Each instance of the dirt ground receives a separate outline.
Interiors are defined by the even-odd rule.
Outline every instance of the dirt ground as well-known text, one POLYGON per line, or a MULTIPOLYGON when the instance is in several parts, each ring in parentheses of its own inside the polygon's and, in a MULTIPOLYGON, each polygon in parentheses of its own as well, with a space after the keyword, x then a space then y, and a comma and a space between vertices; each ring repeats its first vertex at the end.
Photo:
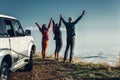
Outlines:
POLYGON ((65 71, 65 70, 69 70, 70 69, 66 69, 65 65, 69 63, 64 63, 49 59, 44 60, 40 59, 35 59, 34 62, 33 70, 29 72, 24 72, 26 71, 20 70, 18 71, 10 74, 11 80, 73 80, 71 76, 66 74, 65 71))

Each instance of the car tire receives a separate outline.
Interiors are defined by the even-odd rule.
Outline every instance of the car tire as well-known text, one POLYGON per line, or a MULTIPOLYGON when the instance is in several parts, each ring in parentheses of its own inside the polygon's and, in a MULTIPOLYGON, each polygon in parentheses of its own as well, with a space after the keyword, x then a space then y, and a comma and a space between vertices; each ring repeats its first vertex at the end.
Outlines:
POLYGON ((26 65, 25 66, 24 70, 27 71, 31 71, 33 67, 33 50, 31 50, 30 58, 28 64, 26 65))
POLYGON ((0 76, 0 80, 10 80, 9 77, 10 79, 9 72, 9 68, 7 63, 5 62, 3 62, 1 68, 1 69, 0 73, 1 71, 0 76))

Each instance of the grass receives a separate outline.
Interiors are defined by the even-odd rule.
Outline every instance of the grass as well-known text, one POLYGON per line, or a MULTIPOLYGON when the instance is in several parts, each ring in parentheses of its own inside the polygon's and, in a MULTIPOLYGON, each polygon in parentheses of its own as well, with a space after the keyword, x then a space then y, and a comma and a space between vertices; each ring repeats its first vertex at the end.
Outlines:
MULTIPOLYGON (((62 66, 64 67, 60 67, 59 71, 61 71, 66 74, 72 76, 73 79, 78 80, 97 80, 95 79, 99 80, 97 79, 103 80, 107 80, 105 79, 110 80, 108 79, 113 80, 120 80, 120 55, 119 57, 119 62, 117 66, 115 67, 110 66, 106 63, 97 63, 99 64, 88 63, 81 61, 78 62, 78 58, 77 57, 72 61, 74 61, 73 64, 67 63, 62 66)), ((61 59, 57 62, 60 63, 63 58, 59 58, 61 59)), ((41 56, 36 54, 35 57, 39 56, 37 57, 39 57, 41 56)), ((51 57, 47 57, 49 58, 54 59, 52 55, 52 58, 51 57)))
POLYGON ((120 66, 120 54, 119 52, 118 64, 119 68, 120 66))
POLYGON ((107 66, 102 66, 98 64, 70 64, 65 67, 71 69, 70 73, 69 71, 68 74, 72 76, 76 79, 85 79, 86 80, 86 78, 89 80, 91 77, 91 79, 106 78, 117 78, 115 79, 120 78, 120 68, 113 67, 107 66))

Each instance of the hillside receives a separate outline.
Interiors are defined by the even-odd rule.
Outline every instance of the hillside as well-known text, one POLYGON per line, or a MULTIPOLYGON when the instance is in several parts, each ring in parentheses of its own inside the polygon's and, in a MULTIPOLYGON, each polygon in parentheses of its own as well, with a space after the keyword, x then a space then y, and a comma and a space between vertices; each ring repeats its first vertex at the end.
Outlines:
POLYGON ((31 72, 27 72, 20 70, 14 73, 11 73, 11 80, 97 80, 95 79, 100 80, 120 80, 120 67, 111 67, 104 64, 105 65, 101 64, 88 64, 81 62, 78 64, 62 63, 64 62, 54 60, 49 58, 45 60, 43 60, 39 58, 35 58, 34 61, 34 66, 32 71, 31 72))

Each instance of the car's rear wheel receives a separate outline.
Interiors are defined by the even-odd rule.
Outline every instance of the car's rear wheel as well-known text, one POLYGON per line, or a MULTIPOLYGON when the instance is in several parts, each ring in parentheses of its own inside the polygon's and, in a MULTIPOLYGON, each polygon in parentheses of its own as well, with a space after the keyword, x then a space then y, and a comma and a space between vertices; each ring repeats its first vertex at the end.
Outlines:
POLYGON ((1 72, 0 76, 0 80, 10 80, 9 77, 9 68, 7 63, 5 62, 3 62, 1 67, 1 71, 0 72, 1 72))
POLYGON ((24 70, 27 71, 31 71, 33 67, 33 55, 34 51, 32 49, 31 51, 30 58, 28 64, 26 65, 25 66, 24 70))

